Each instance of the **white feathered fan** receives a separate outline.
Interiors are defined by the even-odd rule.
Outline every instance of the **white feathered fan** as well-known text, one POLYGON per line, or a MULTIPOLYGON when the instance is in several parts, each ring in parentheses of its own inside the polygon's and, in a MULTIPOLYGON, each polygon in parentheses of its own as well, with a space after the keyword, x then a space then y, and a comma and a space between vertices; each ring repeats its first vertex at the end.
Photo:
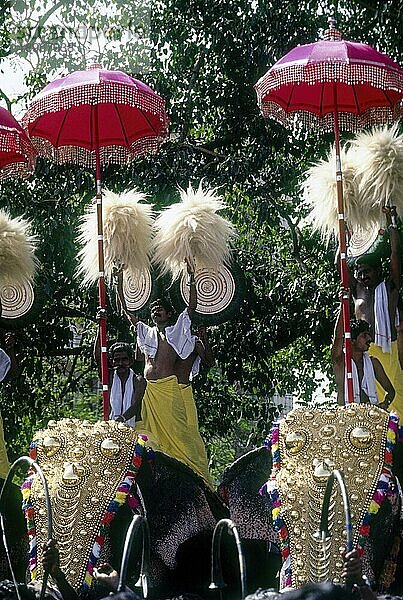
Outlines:
MULTIPOLYGON (((149 257, 151 242, 153 215, 152 205, 146 203, 146 196, 134 189, 121 194, 117 194, 107 190, 103 193, 103 225, 105 278, 110 282, 114 271, 116 267, 124 269, 134 278, 147 271, 150 265, 149 257)), ((93 284, 98 278, 98 241, 96 205, 94 201, 82 218, 79 230, 78 240, 82 247, 78 255, 78 273, 83 279, 83 285, 93 284)))
POLYGON ((12 284, 24 286, 28 280, 31 284, 35 276, 37 265, 37 260, 34 254, 36 245, 36 237, 30 234, 30 225, 29 221, 19 217, 13 218, 4 210, 0 210, 0 285, 12 284))
POLYGON ((399 133, 399 125, 395 124, 391 127, 377 127, 368 132, 359 133, 351 143, 348 153, 348 159, 355 171, 356 181, 359 189, 360 205, 363 216, 371 215, 371 220, 375 220, 380 224, 385 223, 385 216, 381 208, 386 205, 396 205, 398 215, 403 216, 403 135, 399 133))
POLYGON ((181 202, 175 204, 162 211, 154 223, 153 253, 152 259, 159 267, 162 274, 171 273, 173 281, 186 271, 185 259, 194 262, 196 270, 205 269, 215 273, 224 263, 228 263, 230 259, 230 245, 237 233, 232 223, 217 213, 227 207, 213 189, 204 189, 201 182, 197 190, 189 186, 187 190, 180 189, 181 202))
MULTIPOLYGON (((302 186, 304 204, 311 210, 306 220, 312 224, 313 230, 318 230, 328 244, 332 236, 337 237, 338 225, 337 191, 335 173, 335 150, 333 145, 328 153, 327 159, 316 162, 306 173, 307 176, 302 186)), ((359 201, 358 190, 358 183, 355 177, 355 171, 344 148, 341 148, 340 153, 343 175, 343 192, 345 212, 345 219, 350 230, 354 230, 356 226, 361 224, 362 212, 359 201)))

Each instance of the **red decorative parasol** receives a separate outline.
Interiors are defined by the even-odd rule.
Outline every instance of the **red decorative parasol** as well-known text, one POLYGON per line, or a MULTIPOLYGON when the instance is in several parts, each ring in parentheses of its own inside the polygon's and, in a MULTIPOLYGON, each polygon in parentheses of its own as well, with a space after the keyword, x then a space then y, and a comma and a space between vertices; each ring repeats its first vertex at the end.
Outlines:
POLYGON ((106 298, 104 272, 101 177, 101 167, 110 164, 125 164, 145 153, 157 151, 161 143, 168 134, 164 100, 146 85, 122 72, 104 70, 98 65, 93 65, 89 69, 72 73, 47 85, 32 101, 23 119, 23 123, 33 143, 40 153, 58 163, 73 163, 96 170, 99 280, 99 304, 101 309, 100 330, 101 358, 101 373, 103 392, 103 414, 105 421, 109 414, 108 372, 106 322, 106 298))
POLYGON ((9 111, 0 106, 0 181, 16 176, 19 177, 28 177, 34 171, 37 152, 23 129, 9 111))
MULTIPOLYGON (((274 118, 285 125, 301 122, 306 125, 334 131, 336 156, 336 174, 339 221, 339 238, 341 279, 343 288, 348 289, 348 281, 346 257, 346 233, 345 228, 339 128, 355 132, 368 124, 380 124, 398 119, 402 112, 401 101, 403 97, 403 69, 385 55, 365 44, 342 40, 339 32, 335 28, 335 19, 329 18, 329 29, 325 34, 325 39, 295 48, 277 62, 255 85, 262 116, 274 118)), ((345 338, 345 365, 348 389, 348 403, 353 401, 351 336, 350 331, 350 314, 348 293, 343 297, 343 318, 345 338)))

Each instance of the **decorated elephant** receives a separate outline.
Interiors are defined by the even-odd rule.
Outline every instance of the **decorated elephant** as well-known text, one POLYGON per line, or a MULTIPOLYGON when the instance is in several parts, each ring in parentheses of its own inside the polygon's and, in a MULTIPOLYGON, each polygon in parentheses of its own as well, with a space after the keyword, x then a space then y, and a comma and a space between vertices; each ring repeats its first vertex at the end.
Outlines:
POLYGON ((345 549, 344 516, 340 493, 336 488, 332 491, 329 528, 331 536, 326 540, 325 547, 317 535, 325 487, 330 473, 336 468, 343 471, 350 499, 355 546, 362 557, 364 572, 376 588, 388 590, 396 578, 396 563, 399 550, 399 518, 401 501, 395 479, 391 471, 392 455, 398 426, 397 417, 376 407, 355 404, 333 409, 295 409, 273 426, 270 438, 271 455, 265 447, 252 451, 240 459, 225 472, 219 491, 228 503, 231 515, 244 538, 275 542, 281 550, 283 565, 280 587, 299 586, 307 581, 340 580, 343 563, 342 553, 345 549), (266 466, 269 480, 262 488, 263 498, 258 493, 266 466), (273 536, 273 529, 277 531, 277 542, 273 536))
MULTIPOLYGON (((162 453, 146 447, 146 440, 124 424, 114 421, 91 423, 74 419, 49 422, 48 427, 36 435, 30 450, 31 457, 38 463, 45 475, 50 493, 53 517, 53 535, 58 541, 61 567, 70 585, 81 594, 91 593, 96 587, 93 575, 96 564, 105 560, 116 569, 120 568, 124 538, 134 513, 146 516, 150 531, 151 553, 148 574, 151 597, 165 597, 185 592, 204 593, 209 584, 210 572, 210 550, 212 534, 217 520, 228 516, 228 511, 216 493, 209 488, 203 479, 182 463, 162 453)), ((22 486, 30 543, 29 560, 32 580, 43 580, 42 548, 47 539, 46 514, 43 489, 35 473, 30 473, 22 486)), ((133 545, 128 572, 128 585, 134 586, 140 570, 140 540, 133 545)), ((105 595, 103 590, 95 590, 97 596, 105 595)))

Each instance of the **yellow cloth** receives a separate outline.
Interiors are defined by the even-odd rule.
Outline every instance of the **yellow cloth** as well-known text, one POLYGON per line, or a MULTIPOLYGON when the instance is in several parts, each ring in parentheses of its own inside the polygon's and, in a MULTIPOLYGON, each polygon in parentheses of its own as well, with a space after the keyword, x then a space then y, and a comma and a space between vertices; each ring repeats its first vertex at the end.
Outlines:
MULTIPOLYGON (((376 357, 381 363, 387 375, 395 389, 395 396, 393 401, 390 406, 390 410, 397 411, 399 418, 403 423, 403 371, 400 366, 398 355, 397 341, 393 341, 392 344, 390 353, 384 353, 380 347, 374 344, 371 344, 368 354, 371 356, 376 357)), ((385 392, 378 382, 376 382, 376 386, 379 402, 383 401, 385 394, 385 392)))
POLYGON ((199 431, 197 410, 191 385, 179 384, 179 386, 185 409, 188 430, 188 434, 192 441, 194 455, 198 457, 197 471, 212 487, 213 485, 208 468, 208 459, 204 444, 199 431))
POLYGON ((203 443, 198 432, 200 440, 196 439, 194 427, 189 427, 185 405, 176 376, 170 376, 158 380, 148 381, 142 403, 141 420, 136 422, 135 431, 147 435, 149 439, 149 443, 154 449, 159 450, 183 462, 205 479, 208 484, 212 486, 208 472, 207 459, 203 443))
POLYGON ((5 442, 4 436, 3 425, 3 421, 0 415, 0 478, 5 479, 9 471, 9 464, 5 442))

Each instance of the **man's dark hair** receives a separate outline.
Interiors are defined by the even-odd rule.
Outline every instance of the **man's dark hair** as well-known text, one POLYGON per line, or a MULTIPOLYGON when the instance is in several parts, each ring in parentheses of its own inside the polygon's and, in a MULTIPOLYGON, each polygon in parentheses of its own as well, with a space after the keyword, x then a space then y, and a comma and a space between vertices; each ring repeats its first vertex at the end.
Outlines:
POLYGON ((121 341, 117 341, 112 344, 109 348, 108 352, 108 356, 109 360, 113 360, 115 352, 125 352, 127 353, 130 360, 133 360, 134 356, 134 354, 132 346, 128 343, 121 341))
POLYGON ((367 321, 363 320, 352 319, 350 320, 351 338, 352 340, 356 340, 361 333, 365 333, 366 332, 371 333, 371 326, 367 321))
POLYGON ((381 260, 377 255, 373 254, 369 254, 361 256, 356 260, 355 266, 357 268, 362 265, 366 265, 374 269, 380 269, 382 268, 382 264, 381 260))
POLYGON ((164 309, 167 312, 174 314, 174 309, 170 301, 167 297, 162 297, 164 298, 159 298, 153 301, 150 305, 150 309, 152 310, 153 308, 160 307, 164 309))
POLYGON ((283 595, 273 589, 266 589, 258 588, 254 593, 247 596, 246 596, 245 600, 281 600, 283 595))

